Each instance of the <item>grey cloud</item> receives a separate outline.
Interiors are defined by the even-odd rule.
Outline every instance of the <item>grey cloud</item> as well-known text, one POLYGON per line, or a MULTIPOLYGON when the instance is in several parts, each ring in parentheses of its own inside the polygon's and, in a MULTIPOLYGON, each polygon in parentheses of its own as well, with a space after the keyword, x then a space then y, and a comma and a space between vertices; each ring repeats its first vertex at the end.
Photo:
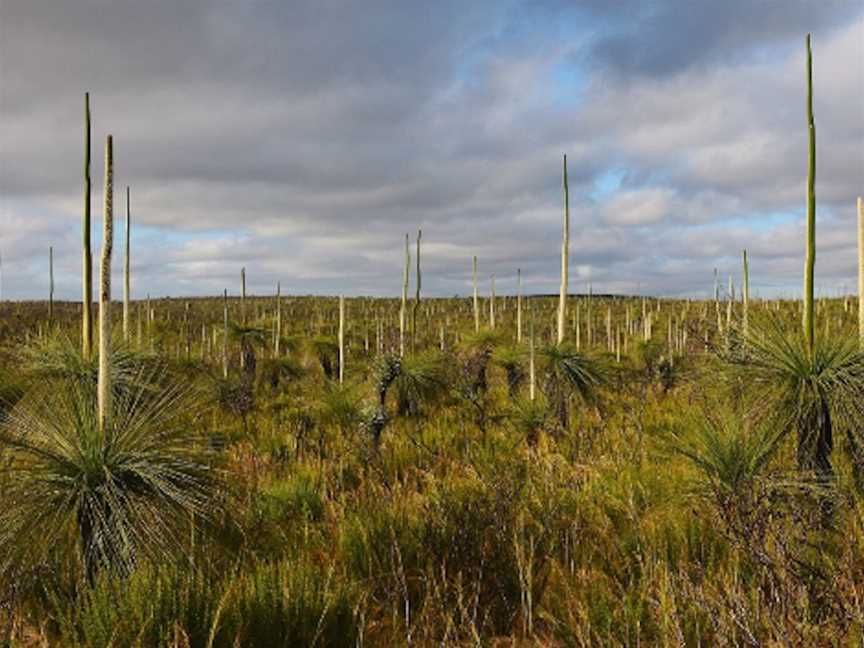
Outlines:
POLYGON ((606 12, 614 11, 628 17, 624 20, 616 20, 591 47, 588 54, 590 61, 620 75, 633 76, 665 77, 693 67, 702 69, 717 62, 744 63, 761 60, 777 47, 788 48, 803 42, 803 33, 809 31, 825 33, 861 14, 861 5, 853 0, 828 0, 817 2, 810 0, 728 0, 721 2, 693 0, 609 3, 595 10, 606 12))
MULTIPOLYGON (((268 292, 278 279, 293 292, 398 293, 403 233, 424 229, 426 284, 430 294, 468 293, 471 255, 478 254, 485 277, 495 271, 502 290, 511 288, 517 266, 533 290, 554 289, 560 231, 562 152, 569 154, 573 228, 573 259, 577 288, 590 278, 597 288, 686 294, 705 290, 714 264, 735 268, 741 245, 754 245, 754 268, 764 256, 764 286, 795 286, 800 272, 794 226, 771 232, 738 226, 746 217, 801 208, 804 165, 801 35, 810 28, 816 33, 817 114, 820 212, 838 232, 852 223, 846 210, 864 180, 861 55, 862 23, 847 3, 828 4, 811 20, 809 5, 795 2, 781 18, 772 3, 748 3, 745 26, 717 3, 657 3, 644 17, 629 4, 609 14, 610 3, 482 3, 357 3, 126 2, 7 0, 0 7, 0 250, 4 258, 4 295, 41 296, 46 245, 54 243, 63 275, 58 291, 75 298, 81 197, 82 92, 92 91, 94 119, 94 213, 100 213, 101 140, 108 131, 116 135, 118 191, 131 184, 135 225, 156 228, 134 248, 135 292, 211 294, 235 284, 240 265, 247 266, 253 291, 268 292), (622 189, 595 200, 594 182, 608 168, 622 169, 622 189), (575 64, 580 87, 563 102, 555 73, 575 64), (626 44, 601 39, 634 31, 626 44)), ((820 278, 839 282, 851 266, 852 241, 820 236, 820 278)))

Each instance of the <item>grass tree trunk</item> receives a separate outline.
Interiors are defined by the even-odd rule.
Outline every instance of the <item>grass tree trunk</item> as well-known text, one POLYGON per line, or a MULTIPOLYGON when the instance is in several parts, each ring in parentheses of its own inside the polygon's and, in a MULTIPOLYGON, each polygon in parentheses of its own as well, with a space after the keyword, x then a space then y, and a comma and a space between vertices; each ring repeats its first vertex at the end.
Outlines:
POLYGON ((91 224, 91 179, 90 175, 91 139, 91 128, 89 98, 89 93, 85 93, 85 150, 83 171, 84 179, 84 206, 82 224, 82 353, 85 358, 89 358, 92 352, 93 327, 92 318, 93 289, 92 284, 91 224))
POLYGON ((130 227, 131 223, 130 200, 130 189, 127 185, 126 190, 126 206, 124 254, 124 283, 123 306, 123 334, 124 342, 128 345, 130 337, 130 277, 131 273, 130 268, 130 227))
POLYGON ((409 285, 410 261, 409 236, 407 233, 405 236, 405 261, 403 275, 403 280, 400 311, 399 319, 400 325, 400 357, 404 357, 405 351, 405 334, 407 310, 408 289, 409 285))
POLYGON ((815 140, 815 129, 813 109, 812 58, 810 33, 806 38, 806 64, 807 92, 806 107, 808 130, 808 169, 806 191, 806 249, 803 299, 804 303, 803 324, 805 341, 808 357, 812 359, 814 347, 815 330, 814 317, 814 279, 815 257, 815 169, 816 163, 815 140))
POLYGON ((106 140, 105 157, 103 236, 100 270, 99 331, 99 355, 97 397, 98 401, 98 419, 100 430, 105 433, 107 422, 110 416, 112 387, 110 377, 111 335, 111 262, 113 247, 113 147, 112 136, 108 135, 106 140))
POLYGON ((472 275, 473 289, 473 304, 475 327, 475 333, 479 333, 480 323, 480 317, 478 293, 477 274, 477 257, 473 256, 473 271, 472 275))
POLYGON ((559 345, 564 341, 566 317, 566 304, 568 285, 569 257, 569 191, 567 173, 567 158, 565 153, 563 160, 563 177, 564 207, 563 230, 561 254, 561 278, 558 310, 557 333, 557 342, 559 345))

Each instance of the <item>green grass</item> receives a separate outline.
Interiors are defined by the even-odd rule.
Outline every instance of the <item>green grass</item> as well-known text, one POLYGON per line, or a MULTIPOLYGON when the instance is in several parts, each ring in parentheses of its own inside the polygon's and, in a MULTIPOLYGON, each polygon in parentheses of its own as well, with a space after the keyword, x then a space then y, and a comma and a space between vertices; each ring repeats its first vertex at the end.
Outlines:
MULTIPOLYGON (((338 320, 334 299, 282 298, 282 356, 269 349, 273 301, 248 297, 245 305, 255 332, 229 337, 229 378, 222 378, 222 341, 187 340, 186 331, 222 330, 222 299, 182 300, 153 300, 158 321, 118 357, 114 424, 107 438, 99 436, 93 410, 95 365, 77 356, 79 313, 74 304, 55 303, 56 335, 38 334, 44 304, 0 304, 0 559, 0 631, 9 645, 92 646, 618 646, 857 645, 864 637, 864 500, 854 467, 862 357, 848 342, 857 324, 840 300, 819 300, 814 361, 802 364, 797 303, 751 301, 747 336, 734 321, 730 331, 718 332, 712 302, 649 301, 655 335, 642 342, 641 301, 592 297, 593 345, 588 345, 588 304, 580 304, 582 349, 548 346, 557 299, 530 298, 536 338, 537 399, 528 399, 528 354, 515 344, 515 304, 500 302, 494 331, 475 332, 470 300, 425 300, 419 310, 415 351, 398 358, 398 300, 348 300, 346 381, 339 387, 333 338, 338 320), (831 475, 814 481, 799 462, 799 426, 812 403, 825 403, 832 422, 831 475), (609 307, 627 342, 620 364, 606 351, 605 319, 609 307), (673 317, 688 334, 670 355, 667 324, 673 317), (239 367, 242 350, 255 353, 254 371, 239 367), (438 348, 441 325, 447 336, 445 352, 438 348), (629 303, 632 328, 627 333, 624 318, 629 303)), ((232 300, 229 318, 239 320, 239 304, 232 300)))

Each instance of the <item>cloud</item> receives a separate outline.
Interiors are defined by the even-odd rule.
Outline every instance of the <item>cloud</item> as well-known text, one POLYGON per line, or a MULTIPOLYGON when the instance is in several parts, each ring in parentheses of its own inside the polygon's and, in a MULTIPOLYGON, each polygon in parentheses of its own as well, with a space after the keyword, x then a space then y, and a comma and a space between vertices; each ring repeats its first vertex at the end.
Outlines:
POLYGON ((750 248, 755 283, 776 292, 798 290, 806 147, 803 111, 803 32, 814 32, 820 231, 817 276, 827 286, 851 282, 854 261, 853 208, 864 179, 864 10, 855 2, 793 3, 583 2, 433 3, 423 7, 399 2, 172 2, 8 0, 0 5, 0 239, 5 297, 43 297, 48 244, 55 247, 59 296, 75 299, 80 291, 80 214, 82 202, 83 91, 92 92, 94 217, 101 211, 101 146, 108 131, 115 135, 116 191, 132 186, 134 293, 211 295, 238 284, 239 267, 246 265, 252 292, 270 292, 279 279, 287 292, 398 294, 403 234, 424 229, 424 289, 430 294, 469 293, 472 255, 478 255, 483 275, 496 274, 500 292, 512 288, 518 267, 532 291, 555 290, 562 204, 561 153, 568 153, 575 287, 591 279, 595 289, 708 295, 714 266, 737 274, 741 246, 750 248), (617 180, 612 189, 596 190, 612 170, 617 180))

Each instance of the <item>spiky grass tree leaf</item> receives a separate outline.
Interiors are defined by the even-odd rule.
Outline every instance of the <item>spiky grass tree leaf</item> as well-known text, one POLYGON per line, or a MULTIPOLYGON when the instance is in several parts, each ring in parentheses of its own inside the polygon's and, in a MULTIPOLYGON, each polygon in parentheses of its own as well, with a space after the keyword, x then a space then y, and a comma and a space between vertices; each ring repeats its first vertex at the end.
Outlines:
POLYGON ((339 347, 336 339, 328 336, 318 336, 309 341, 309 347, 311 352, 319 362, 326 378, 331 379, 338 376, 338 359, 339 347))
POLYGON ((141 556, 161 560, 183 545, 180 534, 188 529, 192 518, 206 519, 222 482, 193 430, 197 396, 183 383, 154 390, 146 386, 160 383, 157 376, 141 376, 117 394, 106 430, 99 429, 95 394, 86 385, 70 380, 62 390, 50 385, 30 393, 0 426, 0 448, 7 475, 0 519, 0 546, 4 547, 2 566, 7 568, 60 548, 77 549, 89 578, 105 567, 121 575, 130 572, 141 556))
POLYGON ((597 390, 606 382, 606 371, 601 362, 590 356, 578 352, 567 346, 549 346, 540 350, 539 354, 545 366, 546 378, 564 386, 572 392, 587 401, 593 400, 597 395, 597 390))
POLYGON ((244 343, 261 347, 266 347, 268 339, 268 332, 264 327, 246 326, 231 322, 229 325, 229 337, 233 340, 243 345, 244 343))
POLYGON ((401 368, 393 383, 396 393, 398 414, 415 416, 419 414, 423 403, 432 401, 444 393, 447 389, 443 357, 437 352, 429 352, 407 357, 402 360, 401 368))
POLYGON ((524 399, 515 402, 509 413, 509 421, 519 435, 526 439, 529 446, 536 446, 541 433, 549 427, 550 419, 548 408, 545 402, 541 400, 534 400, 524 399))
MULTIPOLYGON (((97 380, 99 359, 97 353, 84 357, 77 343, 64 336, 37 338, 30 344, 23 347, 18 354, 22 372, 33 379, 72 382, 95 390, 97 380)), ((121 391, 130 387, 137 381, 160 379, 164 377, 164 372, 148 370, 158 364, 155 358, 117 344, 112 350, 109 368, 111 375, 111 382, 115 389, 121 391)))
POLYGON ((768 424, 758 422, 725 410, 709 411, 707 407, 685 417, 681 423, 669 429, 666 444, 670 451, 685 458, 695 470, 700 487, 722 499, 738 496, 751 487, 756 480, 762 477, 782 438, 782 434, 768 424))
POLYGON ((465 359, 462 371, 460 392, 470 400, 476 402, 484 396, 488 388, 488 379, 487 372, 489 363, 496 347, 501 343, 502 337, 500 333, 489 329, 483 329, 465 338, 460 345, 462 353, 465 359))
POLYGON ((526 362, 527 352, 525 348, 513 345, 496 349, 493 355, 493 361, 505 370, 507 376, 508 392, 511 398, 515 398, 526 376, 526 362))
POLYGON ((280 384, 285 384, 299 381, 303 376, 305 372, 304 368, 297 360, 287 357, 272 358, 262 361, 262 375, 266 377, 273 389, 279 388, 280 384))
POLYGON ((327 387, 321 394, 315 405, 316 417, 322 424, 338 427, 342 432, 358 425, 362 421, 361 401, 357 394, 355 386, 334 384, 327 387))
POLYGON ((283 335, 280 339, 280 347, 284 353, 288 354, 297 352, 302 348, 304 340, 303 336, 297 335, 283 335))
POLYGON ((244 373, 250 377, 254 377, 257 365, 256 348, 267 348, 268 332, 263 328, 253 326, 239 325, 233 322, 229 326, 229 337, 239 343, 241 351, 241 363, 244 373))
POLYGON ((6 412, 12 408, 24 395, 26 391, 26 386, 24 381, 7 368, 0 366, 0 420, 2 420, 6 412))
POLYGON ((574 397, 584 403, 596 404, 600 388, 607 383, 607 370, 601 362, 593 357, 578 352, 568 345, 546 346, 538 352, 543 372, 542 389, 563 428, 567 427, 569 419, 569 403, 574 397))
POLYGON ((219 375, 211 374, 211 380, 214 390, 214 398, 222 410, 244 418, 255 410, 256 403, 254 384, 246 375, 223 378, 219 375))
POLYGON ((399 355, 392 353, 388 353, 379 357, 374 364, 373 373, 376 394, 378 399, 379 407, 385 407, 387 394, 391 386, 402 371, 402 359, 399 355))
POLYGON ((470 354, 491 353, 495 348, 501 344, 503 337, 501 332, 489 329, 481 329, 480 331, 466 336, 460 345, 464 351, 470 354))

